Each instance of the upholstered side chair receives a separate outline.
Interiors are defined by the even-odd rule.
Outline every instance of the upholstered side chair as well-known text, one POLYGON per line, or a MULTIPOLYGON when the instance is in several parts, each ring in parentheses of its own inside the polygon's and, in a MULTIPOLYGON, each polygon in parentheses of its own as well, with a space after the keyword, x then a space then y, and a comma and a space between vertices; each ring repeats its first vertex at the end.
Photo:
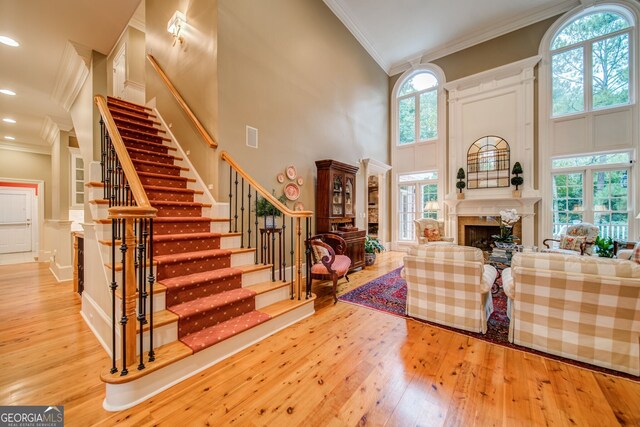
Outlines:
POLYGON ((453 244, 454 238, 445 236, 444 225, 444 221, 427 218, 422 218, 415 221, 414 219, 416 240, 420 244, 424 245, 441 244, 453 244))
POLYGON ((324 280, 331 280, 333 285, 333 290, 334 304, 337 303, 337 283, 340 278, 344 277, 348 283, 349 279, 347 274, 351 265, 351 260, 348 256, 344 255, 347 247, 346 243, 342 237, 332 234, 319 234, 309 238, 305 242, 307 249, 307 263, 311 266, 309 274, 310 286, 312 283, 313 279, 324 280))
POLYGON ((593 255, 593 247, 595 240, 599 233, 598 227, 589 223, 579 223, 563 227, 558 238, 550 239, 544 239, 543 244, 547 247, 541 252, 580 255, 593 255), (552 242, 558 243, 552 247, 552 242))

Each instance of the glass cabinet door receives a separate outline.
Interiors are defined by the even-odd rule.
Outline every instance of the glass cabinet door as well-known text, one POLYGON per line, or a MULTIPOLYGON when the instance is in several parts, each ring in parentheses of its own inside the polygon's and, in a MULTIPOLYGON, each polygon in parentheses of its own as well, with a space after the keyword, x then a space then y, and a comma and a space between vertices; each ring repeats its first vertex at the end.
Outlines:
POLYGON ((345 186, 344 196, 345 204, 345 215, 353 215, 353 200, 354 196, 353 191, 354 185, 353 181, 353 177, 346 176, 345 181, 346 181, 345 186))
POLYGON ((344 211, 343 210, 343 175, 334 175, 333 178, 332 203, 332 216, 342 216, 344 211))

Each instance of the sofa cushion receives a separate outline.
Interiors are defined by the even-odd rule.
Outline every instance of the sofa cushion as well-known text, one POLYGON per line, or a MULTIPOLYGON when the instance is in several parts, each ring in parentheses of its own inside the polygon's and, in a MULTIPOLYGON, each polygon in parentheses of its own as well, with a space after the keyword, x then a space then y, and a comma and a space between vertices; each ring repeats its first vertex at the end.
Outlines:
POLYGON ((581 245, 586 242, 586 236, 576 236, 566 235, 562 236, 559 247, 561 249, 574 251, 581 252, 581 245))
MULTIPOLYGON (((320 245, 311 244, 314 261, 314 263, 321 263, 322 258, 325 257, 330 257, 330 253, 328 249, 320 245)), ((319 240, 315 240, 315 242, 322 242, 319 240)))
MULTIPOLYGON (((343 276, 349 270, 351 263, 351 259, 344 255, 336 255, 334 262, 331 266, 333 270, 337 272, 338 276, 343 276)), ((327 268, 321 263, 317 263, 312 266, 311 271, 314 274, 329 274, 327 268)))
POLYGON ((464 246, 460 246, 453 244, 444 244, 441 245, 415 246, 409 249, 408 255, 419 257, 429 257, 438 259, 462 261, 484 262, 484 258, 481 249, 464 246))
POLYGON ((424 235, 427 241, 430 242, 436 241, 440 241, 442 236, 441 235, 439 229, 430 225, 427 225, 424 230, 424 235))
POLYGON ((490 291, 497 277, 497 271, 495 267, 486 263, 483 267, 483 272, 480 289, 481 288, 481 293, 485 293, 490 291))
POLYGON ((614 277, 635 278, 640 278, 640 265, 629 261, 588 256, 580 256, 552 253, 516 253, 513 257, 511 267, 522 267, 536 269, 558 271, 614 277))

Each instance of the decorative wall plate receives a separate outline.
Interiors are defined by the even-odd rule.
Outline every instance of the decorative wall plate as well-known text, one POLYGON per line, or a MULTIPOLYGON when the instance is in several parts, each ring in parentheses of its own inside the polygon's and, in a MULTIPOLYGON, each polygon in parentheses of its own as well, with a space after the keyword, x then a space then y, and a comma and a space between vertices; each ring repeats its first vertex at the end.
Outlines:
POLYGON ((304 179, 302 177, 298 177, 297 180, 297 184, 300 186, 302 186, 304 182, 304 179))
POLYGON ((300 195, 300 188, 294 183, 288 183, 284 188, 283 192, 284 192, 285 197, 289 200, 293 201, 298 199, 300 195))
POLYGON ((297 172, 295 166, 291 165, 290 165, 286 167, 285 171, 287 176, 289 180, 293 180, 296 178, 297 172))
POLYGON ((279 173, 276 178, 278 183, 283 183, 285 179, 285 175, 283 173, 279 173))
POLYGON ((303 211, 304 209, 304 204, 303 206, 302 202, 299 201, 295 203, 293 207, 294 211, 303 211))

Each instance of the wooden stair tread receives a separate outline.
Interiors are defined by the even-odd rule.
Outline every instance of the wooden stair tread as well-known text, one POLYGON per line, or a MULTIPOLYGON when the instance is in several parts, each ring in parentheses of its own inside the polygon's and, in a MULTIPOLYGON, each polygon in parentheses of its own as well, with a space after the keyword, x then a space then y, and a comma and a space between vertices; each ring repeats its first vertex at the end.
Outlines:
POLYGON ((153 155, 161 157, 170 158, 174 160, 181 161, 184 159, 181 157, 175 156, 171 154, 167 154, 138 148, 132 147, 127 147, 127 150, 130 151, 145 154, 153 155))
POLYGON ((132 136, 121 135, 122 138, 125 143, 125 147, 127 141, 137 143, 142 143, 154 146, 162 147, 166 148, 170 151, 177 151, 177 148, 165 144, 147 140, 135 138, 131 137, 132 136))
POLYGON ((118 98, 110 96, 107 96, 107 101, 113 103, 118 104, 132 108, 139 109, 145 111, 152 111, 152 109, 143 105, 138 104, 118 98))
MULTIPOLYGON (((154 295, 162 293, 166 293, 166 286, 164 286, 161 282, 158 282, 154 283, 154 288, 153 293, 154 295)), ((115 294, 117 298, 122 299, 122 295, 121 288, 120 286, 116 289, 115 294)), ((136 291, 136 299, 138 293, 136 291)), ((148 283, 147 286, 148 288, 148 283)))
POLYGON ((156 178, 163 178, 173 180, 183 180, 189 182, 196 182, 195 178, 190 178, 181 176, 177 176, 161 174, 149 172, 138 172, 139 177, 140 176, 144 176, 156 178))
POLYGON ((263 282, 246 287, 246 289, 249 289, 253 291, 258 295, 277 289, 284 287, 287 287, 291 285, 291 281, 284 282, 278 279, 274 282, 270 281, 263 282))
POLYGON ((105 205, 109 203, 110 202, 106 199, 94 199, 89 201, 90 204, 103 205, 105 205))
MULTIPOLYGON (((110 373, 110 368, 105 368, 101 374, 101 380, 106 383, 111 384, 122 384, 136 380, 153 372, 178 361, 192 355, 193 351, 186 345, 179 341, 175 341, 159 347, 154 350, 156 360, 148 363, 146 353, 144 359, 145 369, 141 370, 137 369, 139 362, 139 357, 127 367, 129 374, 125 376, 120 376, 120 372, 113 374, 110 373)), ((118 361, 117 366, 121 366, 121 361, 118 361)))
POLYGON ((151 165, 169 168, 174 169, 179 169, 184 171, 188 171, 190 169, 186 167, 181 167, 176 165, 170 164, 165 164, 151 161, 143 160, 133 158, 130 160, 134 163, 146 164, 151 165))
POLYGON ((85 185, 85 187, 89 187, 104 188, 104 183, 100 182, 90 181, 92 182, 87 182, 85 185))
POLYGON ((128 117, 132 120, 137 120, 159 126, 162 124, 157 121, 152 119, 151 117, 156 118, 156 116, 152 114, 142 113, 138 114, 130 111, 131 110, 124 110, 120 109, 114 104, 109 108, 111 113, 115 113, 119 116, 124 116, 128 117))
POLYGON ((259 311, 263 312, 269 315, 273 318, 281 315, 293 310, 306 304, 311 303, 316 299, 316 295, 312 293, 310 298, 306 299, 302 296, 300 300, 296 299, 291 300, 291 299, 279 301, 268 306, 261 308, 259 311))
POLYGON ((172 140, 169 138, 163 137, 159 135, 148 132, 146 132, 138 130, 128 128, 118 127, 119 132, 122 134, 124 132, 122 131, 141 135, 145 135, 149 137, 155 138, 160 140, 169 142, 172 140))
POLYGON ((166 131, 162 129, 149 124, 136 122, 132 120, 126 118, 120 117, 114 117, 114 121, 117 123, 121 123, 124 128, 131 129, 125 125, 130 125, 158 132, 159 133, 166 134, 166 131))
MULTIPOLYGON (((168 310, 164 309, 153 313, 154 328, 164 326, 178 321, 179 317, 174 313, 168 310)), ((143 331, 148 331, 150 326, 148 322, 149 318, 149 313, 146 317, 147 321, 143 328, 143 331)), ((140 323, 136 319, 136 330, 138 334, 140 330, 140 323)))
MULTIPOLYGON (((120 372, 113 374, 109 373, 110 368, 103 369, 101 376, 102 381, 109 384, 122 384, 136 380, 194 354, 188 346, 179 341, 175 341, 155 349, 156 361, 148 363, 145 351, 145 369, 141 370, 137 369, 139 357, 127 367, 129 372, 126 376, 120 376, 120 372)), ((267 322, 277 317, 307 304, 312 304, 316 297, 313 293, 309 299, 293 300, 286 300, 277 302, 257 310, 272 317, 267 322)), ((116 366, 120 366, 121 362, 117 361, 116 366)))

